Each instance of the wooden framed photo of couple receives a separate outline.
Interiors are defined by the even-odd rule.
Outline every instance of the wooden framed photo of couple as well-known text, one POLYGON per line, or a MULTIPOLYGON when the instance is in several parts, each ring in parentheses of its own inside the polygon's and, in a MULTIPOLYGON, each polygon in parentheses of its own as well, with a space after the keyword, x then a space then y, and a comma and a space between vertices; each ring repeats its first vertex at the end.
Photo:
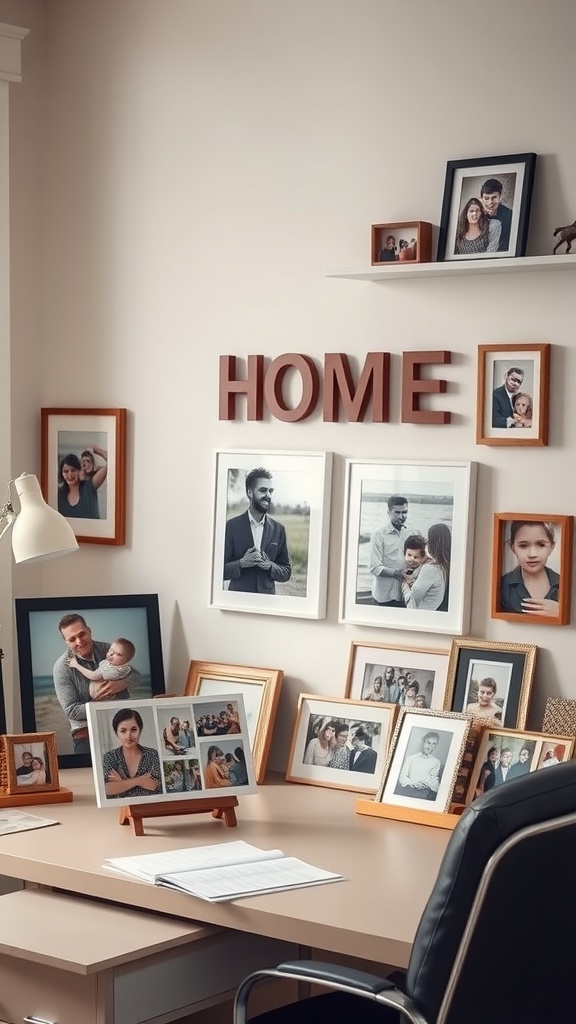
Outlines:
POLYGON ((0 755, 5 759, 6 773, 6 786, 5 791, 8 796, 23 796, 60 790, 56 746, 54 733, 39 733, 7 734, 0 737, 0 755))
POLYGON ((46 502, 67 518, 79 542, 121 546, 125 543, 126 501, 126 409, 74 409, 42 408, 41 413, 41 487, 46 502))
POLYGON ((370 704, 344 698, 328 698, 301 693, 298 703, 297 716, 293 733, 286 777, 288 781, 356 791, 369 794, 375 794, 384 767, 397 710, 396 705, 380 703, 370 704))
POLYGON ((574 517, 565 515, 522 513, 495 513, 494 520, 491 617, 522 623, 560 626, 570 624, 573 534, 574 517))
POLYGON ((550 344, 480 345, 478 349, 478 375, 476 443, 494 446, 546 446, 548 442, 550 344))
POLYGON ((469 622, 476 469, 476 463, 346 460, 345 515, 340 598, 340 621, 354 624, 426 631, 458 635, 467 631, 469 622))
POLYGON ((238 611, 319 619, 326 614, 327 570, 332 452, 237 451, 220 449, 216 453, 212 572, 210 606, 238 611))
POLYGON ((448 161, 447 165, 438 244, 437 261, 457 260, 461 261, 524 256, 526 249, 536 158, 534 153, 519 154, 448 161))

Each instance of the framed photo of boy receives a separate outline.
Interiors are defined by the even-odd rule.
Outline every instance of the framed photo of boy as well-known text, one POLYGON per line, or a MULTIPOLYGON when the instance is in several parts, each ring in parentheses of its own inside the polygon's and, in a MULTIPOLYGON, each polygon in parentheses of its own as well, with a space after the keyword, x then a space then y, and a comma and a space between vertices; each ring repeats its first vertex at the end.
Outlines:
POLYGON ((120 546, 125 543, 126 495, 126 409, 68 409, 42 408, 41 413, 41 485, 45 501, 68 519, 79 542, 114 545, 120 546))
POLYGON ((242 694, 257 784, 264 782, 276 711, 280 695, 284 671, 277 669, 269 669, 196 661, 191 661, 187 680, 184 691, 185 695, 215 696, 225 693, 236 692, 242 694))
POLYGON ((449 650, 443 650, 378 643, 369 644, 358 641, 351 641, 346 687, 347 698, 375 703, 391 703, 401 706, 443 709, 444 703, 449 654, 449 650))
POLYGON ((534 153, 519 154, 448 161, 447 165, 438 244, 437 260, 471 260, 520 256, 525 255, 536 158, 534 153))
POLYGON ((332 454, 325 452, 294 452, 217 450, 216 454, 212 573, 210 606, 219 608, 264 614, 323 619, 326 609, 327 566, 332 454))
POLYGON ((491 728, 487 727, 483 732, 471 777, 466 803, 470 803, 478 797, 504 783, 541 769, 555 765, 571 759, 574 753, 575 741, 573 736, 559 736, 554 734, 529 732, 491 728))
POLYGON ((469 620, 476 463, 346 460, 346 469, 340 605, 340 622, 454 634, 466 632, 469 620))
POLYGON ((58 767, 54 733, 41 733, 7 734, 1 737, 6 764, 7 774, 6 795, 22 795, 57 791, 59 787, 58 767))
POLYGON ((393 704, 368 704, 344 698, 327 698, 301 693, 298 703, 297 715, 293 733, 286 777, 288 781, 375 794, 385 763, 397 710, 393 704))
POLYGON ((524 727, 527 715, 529 698, 534 675, 537 646, 530 644, 501 642, 467 638, 453 638, 450 650, 445 705, 446 710, 473 715, 475 719, 499 727, 520 729, 524 727))
POLYGON ((548 444, 550 344, 514 344, 510 345, 479 345, 478 350, 478 375, 476 443, 497 446, 544 446, 548 444))
POLYGON ((471 721, 470 716, 440 711, 431 711, 401 708, 395 729, 381 785, 376 798, 379 802, 420 811, 444 813, 449 811, 460 764, 464 752, 471 721))
POLYGON ((570 607, 572 570, 573 516, 525 513, 496 513, 494 517, 491 618, 518 622, 560 626, 570 623, 570 607))
POLYGON ((128 694, 131 700, 139 701, 165 692, 158 595, 132 595, 15 599, 15 609, 23 728, 30 732, 51 730, 55 733, 60 768, 90 767, 90 753, 86 710, 90 702, 104 699, 101 683, 90 679, 86 673, 98 674, 103 659, 109 660, 120 678, 109 682, 120 700, 128 694), (76 657, 77 665, 69 664, 72 657, 76 657))

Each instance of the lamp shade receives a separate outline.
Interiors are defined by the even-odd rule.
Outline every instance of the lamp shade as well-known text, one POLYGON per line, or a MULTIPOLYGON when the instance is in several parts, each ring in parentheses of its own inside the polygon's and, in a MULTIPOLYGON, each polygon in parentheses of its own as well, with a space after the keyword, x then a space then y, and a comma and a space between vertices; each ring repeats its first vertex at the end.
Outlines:
POLYGON ((13 481, 19 498, 20 508, 12 527, 12 545, 13 555, 16 563, 38 561, 63 555, 79 549, 72 527, 61 514, 46 504, 43 498, 38 480, 33 474, 23 474, 13 481))

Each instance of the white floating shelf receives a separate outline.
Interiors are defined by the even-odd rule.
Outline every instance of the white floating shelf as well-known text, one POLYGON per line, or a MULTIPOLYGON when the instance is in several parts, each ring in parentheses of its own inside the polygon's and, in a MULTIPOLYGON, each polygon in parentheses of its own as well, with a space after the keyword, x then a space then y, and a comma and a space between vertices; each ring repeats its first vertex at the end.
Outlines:
POLYGON ((576 269, 576 254, 570 255, 492 258, 477 260, 466 260, 424 263, 420 264, 396 263, 391 266, 378 266, 354 268, 329 268, 325 270, 325 277, 343 278, 356 280, 375 281, 405 280, 410 278, 444 276, 549 270, 576 269))

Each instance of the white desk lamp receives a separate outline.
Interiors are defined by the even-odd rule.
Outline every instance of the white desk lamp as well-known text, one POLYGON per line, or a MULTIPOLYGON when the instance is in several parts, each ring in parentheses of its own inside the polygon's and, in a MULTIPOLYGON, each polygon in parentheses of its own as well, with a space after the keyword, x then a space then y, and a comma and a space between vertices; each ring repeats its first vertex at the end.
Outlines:
MULTIPOLYGON (((64 555, 78 549, 78 544, 71 526, 59 512, 47 505, 42 496, 40 485, 35 475, 23 474, 8 485, 8 502, 0 510, 0 540, 12 526, 12 551, 16 563, 35 562, 64 555), (16 512, 13 507, 11 497, 11 487, 14 483, 20 506, 20 511, 16 512)), ((2 651, 0 651, 0 734, 6 733, 6 725, 2 679, 2 651)))

